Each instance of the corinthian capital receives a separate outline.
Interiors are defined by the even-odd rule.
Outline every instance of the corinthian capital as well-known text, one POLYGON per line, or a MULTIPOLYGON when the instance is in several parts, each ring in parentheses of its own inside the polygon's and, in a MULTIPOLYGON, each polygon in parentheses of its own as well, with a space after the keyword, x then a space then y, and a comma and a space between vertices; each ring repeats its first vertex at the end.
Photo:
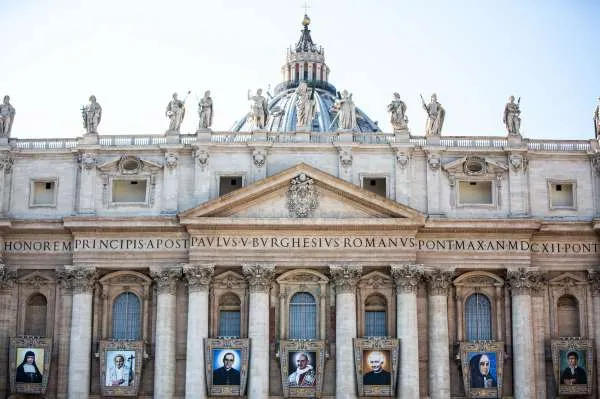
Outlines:
POLYGON ((244 275, 248 280, 250 292, 259 292, 268 293, 273 279, 275 274, 275 266, 273 265, 246 264, 242 266, 242 271, 244 275))
POLYGON ((600 296, 600 270, 588 270, 588 281, 589 283, 592 296, 600 296))
POLYGON ((4 264, 0 264, 0 290, 7 290, 13 288, 17 278, 17 272, 15 269, 11 269, 7 268, 4 264))
POLYGON ((150 269, 150 274, 156 285, 159 293, 164 293, 174 295, 176 292, 176 285, 182 274, 181 267, 163 268, 154 267, 150 269))
POLYGON ((346 265, 340 266, 334 265, 330 265, 330 272, 335 284, 336 288, 336 293, 355 293, 357 283, 361 276, 362 272, 362 266, 354 266, 346 265))
POLYGON ((65 266, 65 278, 69 281, 72 288, 74 294, 81 293, 91 293, 93 289, 98 277, 98 273, 95 267, 74 266, 65 266))
POLYGON ((391 274, 396 287, 397 293, 417 293, 419 283, 424 279, 424 270, 422 265, 408 264, 398 264, 394 265, 391 265, 391 274))
POLYGON ((187 282, 190 292, 195 291, 208 291, 214 272, 214 264, 194 265, 187 264, 183 266, 183 274, 187 282))
POLYGON ((509 269, 507 272, 507 277, 508 285, 514 296, 515 295, 530 295, 534 292, 540 290, 543 286, 545 280, 543 274, 536 270, 530 270, 523 268, 516 269, 509 269))
POLYGON ((427 281, 430 295, 447 295, 450 284, 455 275, 454 270, 445 270, 437 268, 430 268, 432 269, 425 270, 424 274, 427 281))

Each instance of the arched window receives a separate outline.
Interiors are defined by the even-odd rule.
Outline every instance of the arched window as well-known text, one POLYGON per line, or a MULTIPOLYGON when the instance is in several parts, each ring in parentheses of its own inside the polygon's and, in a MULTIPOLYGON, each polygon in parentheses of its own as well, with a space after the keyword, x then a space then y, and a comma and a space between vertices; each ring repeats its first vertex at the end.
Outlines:
POLYGON ((290 301, 289 310, 289 339, 316 339, 317 333, 317 321, 316 302, 314 296, 307 292, 300 292, 293 295, 290 301))
POLYGON ((41 294, 34 294, 27 299, 26 311, 24 331, 24 335, 39 336, 46 336, 47 305, 47 301, 45 296, 41 294))
POLYGON ((233 293, 229 293, 222 295, 219 301, 219 313, 218 336, 223 337, 240 337, 241 323, 241 319, 240 308, 241 302, 238 296, 233 293))
POLYGON ((469 296, 466 301, 465 311, 466 337, 467 341, 484 340, 492 340, 492 330, 491 307, 489 299, 484 294, 476 293, 469 296))
POLYGON ((387 336, 387 316, 386 318, 387 304, 386 299, 380 295, 370 295, 365 302, 365 336, 387 336))
POLYGON ((131 340, 137 340, 141 338, 141 323, 140 300, 134 293, 129 292, 125 292, 117 296, 113 304, 112 315, 112 339, 131 340))
POLYGON ((557 311, 558 321, 558 332, 559 336, 568 337, 576 337, 580 336, 579 319, 579 308, 577 299, 570 295, 564 295, 558 299, 558 307, 557 311))
POLYGON ((305 81, 308 80, 308 63, 305 63, 304 65, 304 69, 303 78, 305 81))

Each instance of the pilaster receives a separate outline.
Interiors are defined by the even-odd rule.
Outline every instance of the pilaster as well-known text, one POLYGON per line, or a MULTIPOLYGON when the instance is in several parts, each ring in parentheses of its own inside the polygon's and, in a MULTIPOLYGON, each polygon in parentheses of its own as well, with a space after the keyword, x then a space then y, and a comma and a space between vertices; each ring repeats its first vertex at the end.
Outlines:
POLYGON ((96 152, 91 150, 80 153, 78 160, 79 161, 80 171, 79 187, 77 187, 79 201, 78 208, 78 212, 86 214, 93 213, 95 212, 95 195, 97 171, 96 167, 97 163, 97 156, 96 152))
MULTIPOLYGON (((4 366, 9 364, 8 355, 10 337, 16 335, 16 327, 17 301, 16 288, 17 272, 15 269, 9 268, 3 264, 0 264, 0 349, 0 365, 4 366)), ((0 379, 0 397, 8 397, 10 389, 8 383, 7 372, 5 372, 0 379)))
POLYGON ((410 205, 412 177, 412 155, 413 147, 401 146, 395 146, 394 150, 396 162, 395 163, 395 201, 408 205, 410 205))
POLYGON ((170 149, 165 152, 164 161, 163 188, 163 200, 164 198, 163 212, 168 213, 176 213, 178 209, 179 188, 178 167, 178 153, 174 149, 170 149))
MULTIPOLYGON (((594 338, 595 352, 597 355, 600 354, 600 270, 588 270, 588 278, 592 299, 593 328, 593 333, 589 334, 594 338)), ((596 368, 597 377, 597 381, 600 381, 600 367, 596 368)))
POLYGON ((444 399, 450 397, 450 361, 449 342, 448 319, 448 292, 454 275, 454 271, 432 268, 425 271, 425 275, 428 285, 428 311, 429 367, 429 394, 431 399, 444 399))
POLYGON ((209 290, 214 272, 214 264, 207 264, 205 265, 183 265, 183 274, 188 286, 188 313, 186 359, 186 388, 185 390, 186 398, 203 399, 207 398, 207 387, 205 381, 205 371, 204 362, 197 359, 204 359, 204 340, 208 338, 209 312, 209 290))
POLYGON ((11 187, 12 177, 12 168, 14 160, 13 159, 8 152, 2 152, 0 155, 0 215, 4 215, 7 210, 9 206, 9 200, 11 187))
POLYGON ((336 398, 341 399, 352 398, 356 396, 356 377, 354 371, 354 366, 353 351, 348 349, 353 347, 353 340, 357 334, 356 307, 356 287, 362 273, 362 266, 352 265, 330 265, 330 272, 335 285, 336 297, 336 398))
POLYGON ((442 213, 441 208, 441 154, 438 152, 430 151, 426 151, 427 155, 427 170, 426 174, 427 178, 426 182, 427 184, 427 207, 429 215, 439 215, 442 213))
POLYGON ((154 267, 150 269, 150 274, 156 285, 157 293, 157 304, 156 327, 154 377, 154 396, 157 398, 169 398, 174 397, 175 389, 175 337, 176 293, 177 283, 181 276, 181 267, 165 268, 154 267))
POLYGON ((71 320, 73 308, 73 295, 70 275, 63 267, 55 270, 56 277, 58 284, 60 309, 59 310, 60 314, 58 317, 58 330, 55 336, 55 343, 58 347, 58 359, 57 363, 58 367, 57 374, 58 379, 57 390, 57 399, 68 399, 68 390, 69 362, 70 351, 69 348, 71 328, 71 320))
POLYGON ((402 265, 391 265, 391 274, 395 284, 397 299, 397 335, 400 340, 400 367, 397 398, 419 398, 419 368, 414 366, 419 364, 419 354, 417 306, 417 295, 419 284, 424 278, 424 270, 422 265, 406 264, 402 265))
POLYGON ((193 152, 194 166, 194 196, 198 201, 199 204, 206 202, 210 199, 210 189, 211 177, 209 165, 210 155, 208 149, 201 147, 196 147, 193 152))
POLYGON ((243 265, 242 270, 248 281, 250 294, 249 297, 249 320, 248 335, 251 341, 250 346, 250 361, 248 394, 248 399, 261 399, 269 397, 269 314, 269 295, 270 289, 275 273, 275 266, 271 265, 262 265, 255 264, 251 265, 243 265))

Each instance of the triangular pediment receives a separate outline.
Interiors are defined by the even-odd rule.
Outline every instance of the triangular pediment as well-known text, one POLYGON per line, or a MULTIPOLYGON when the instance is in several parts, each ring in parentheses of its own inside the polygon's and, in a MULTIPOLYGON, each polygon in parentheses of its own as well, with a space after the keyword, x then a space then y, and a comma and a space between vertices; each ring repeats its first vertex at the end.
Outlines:
POLYGON ((181 224, 196 224, 200 219, 211 218, 225 218, 233 222, 245 220, 291 220, 300 225, 326 221, 346 221, 353 220, 357 222, 367 219, 378 219, 382 224, 423 225, 426 217, 416 210, 368 191, 348 182, 306 164, 302 163, 279 173, 179 214, 181 224))

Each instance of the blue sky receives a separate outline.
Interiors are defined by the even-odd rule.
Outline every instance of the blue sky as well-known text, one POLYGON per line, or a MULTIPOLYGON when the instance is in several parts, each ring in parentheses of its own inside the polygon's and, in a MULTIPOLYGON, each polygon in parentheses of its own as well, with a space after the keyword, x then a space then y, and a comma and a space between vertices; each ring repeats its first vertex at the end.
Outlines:
MULTIPOLYGON (((74 0, 38 1, 0 0, 0 30, 3 38, 0 59, 0 95, 9 94, 17 111, 12 138, 77 137, 84 133, 79 109, 93 93, 104 110, 99 134, 163 134, 169 124, 163 112, 173 92, 191 92, 181 133, 194 133, 197 123, 196 98, 210 88, 215 104, 214 130, 227 130, 248 111, 247 90, 277 85, 287 48, 298 40, 304 11, 300 0, 143 1, 131 0, 92 2, 74 0)), ((447 111, 442 135, 467 136, 505 136, 501 113, 509 95, 521 96, 522 132, 528 138, 585 139, 593 137, 592 113, 600 95, 600 0, 505 0, 433 0, 425 1, 393 0, 351 1, 309 1, 312 39, 324 48, 332 84, 353 93, 354 102, 386 131, 392 131, 386 109, 393 92, 399 92, 408 105, 409 127, 413 135, 423 135, 426 115, 420 104, 419 93, 427 99, 433 91, 447 111)))

